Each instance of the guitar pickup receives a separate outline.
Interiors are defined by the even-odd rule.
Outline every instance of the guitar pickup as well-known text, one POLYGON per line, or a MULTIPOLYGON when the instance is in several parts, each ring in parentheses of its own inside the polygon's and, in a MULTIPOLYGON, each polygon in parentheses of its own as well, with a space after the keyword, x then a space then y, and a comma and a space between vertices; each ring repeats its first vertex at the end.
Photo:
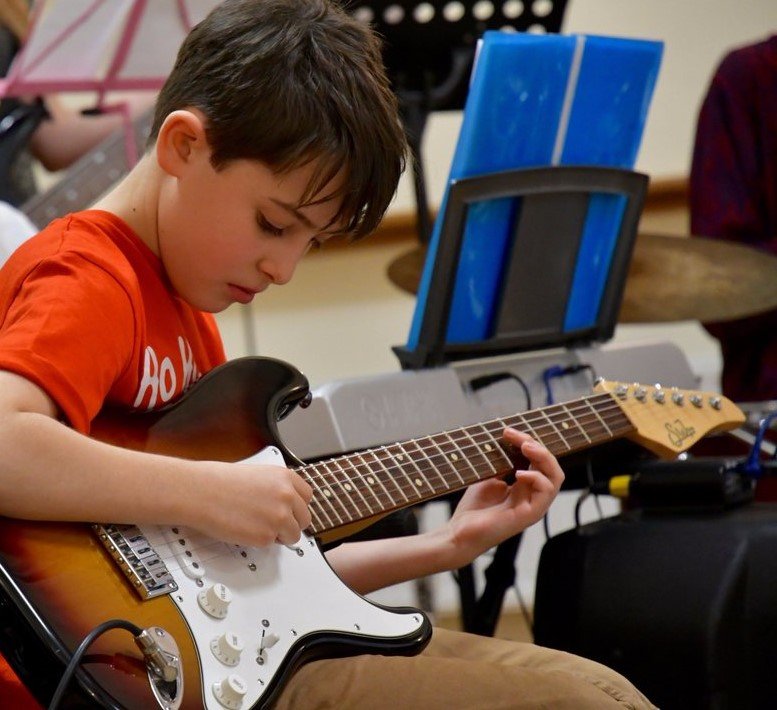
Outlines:
POLYGON ((179 564, 181 569, 186 576, 195 581, 201 579, 205 576, 205 570, 201 560, 194 548, 195 548, 186 530, 176 527, 162 529, 162 535, 169 546, 176 560, 179 564))

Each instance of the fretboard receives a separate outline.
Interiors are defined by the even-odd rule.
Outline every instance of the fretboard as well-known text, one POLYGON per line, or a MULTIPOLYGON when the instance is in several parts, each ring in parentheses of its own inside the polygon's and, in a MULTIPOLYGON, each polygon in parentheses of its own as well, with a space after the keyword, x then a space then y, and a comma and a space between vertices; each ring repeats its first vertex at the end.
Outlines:
POLYGON ((478 481, 507 474, 514 468, 515 457, 502 440, 502 431, 509 426, 528 433, 558 456, 570 453, 620 438, 634 431, 634 427, 611 394, 606 392, 508 417, 467 426, 454 430, 324 460, 297 469, 313 489, 314 493, 310 508, 313 520, 311 532, 316 535, 418 503, 470 485, 478 481))

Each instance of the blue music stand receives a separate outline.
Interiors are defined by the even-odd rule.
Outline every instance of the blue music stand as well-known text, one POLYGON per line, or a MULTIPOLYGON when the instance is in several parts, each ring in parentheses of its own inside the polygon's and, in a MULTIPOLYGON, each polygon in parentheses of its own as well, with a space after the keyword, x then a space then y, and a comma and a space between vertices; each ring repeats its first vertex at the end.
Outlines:
POLYGON ((407 345, 393 348, 404 368, 418 369, 461 359, 608 340, 613 333, 648 178, 632 172, 663 52, 661 42, 610 37, 513 34, 490 31, 484 34, 477 57, 449 179, 427 253, 407 345))

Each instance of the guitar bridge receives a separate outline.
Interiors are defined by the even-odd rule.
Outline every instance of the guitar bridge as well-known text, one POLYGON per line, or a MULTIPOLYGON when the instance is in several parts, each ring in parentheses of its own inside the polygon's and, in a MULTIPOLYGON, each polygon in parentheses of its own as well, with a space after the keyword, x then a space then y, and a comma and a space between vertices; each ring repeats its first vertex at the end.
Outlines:
POLYGON ((178 586, 165 564, 137 526, 131 525, 93 524, 92 528, 97 537, 117 564, 137 594, 144 600, 168 594, 177 590, 178 586))

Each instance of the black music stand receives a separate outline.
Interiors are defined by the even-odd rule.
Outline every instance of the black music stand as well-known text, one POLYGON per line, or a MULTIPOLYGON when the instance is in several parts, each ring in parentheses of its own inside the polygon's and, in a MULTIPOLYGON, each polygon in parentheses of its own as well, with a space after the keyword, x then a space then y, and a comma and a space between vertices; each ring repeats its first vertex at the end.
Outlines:
POLYGON ((460 360, 488 357, 552 347, 571 347, 610 340, 614 332, 648 182, 646 175, 626 169, 596 166, 553 166, 503 171, 452 181, 445 213, 441 215, 442 229, 417 343, 413 349, 401 345, 393 348, 404 370, 434 367, 460 360), (464 235, 469 209, 478 203, 512 197, 518 206, 510 226, 511 243, 504 263, 493 263, 501 274, 501 288, 495 310, 492 334, 474 342, 448 342, 447 335, 464 235), (565 327, 565 316, 572 294, 571 288, 591 201, 597 195, 621 196, 625 201, 602 292, 597 303, 596 316, 589 325, 572 329, 565 327))
POLYGON ((556 33, 560 31, 567 0, 548 0, 542 3, 520 2, 514 0, 486 2, 439 0, 422 2, 410 0, 348 0, 345 4, 349 12, 370 23, 384 41, 384 62, 398 100, 411 152, 419 239, 425 245, 430 239, 432 222, 428 202, 422 156, 422 139, 429 114, 434 111, 463 109, 478 40, 485 31, 507 28, 516 31, 532 31, 556 33))
MULTIPOLYGON (((404 369, 420 369, 472 358, 482 358, 551 347, 570 347, 608 341, 614 332, 648 183, 647 175, 624 169, 595 166, 558 166, 505 171, 452 181, 440 238, 418 341, 416 348, 394 347, 404 369), (476 203, 511 197, 518 202, 511 227, 512 242, 506 263, 501 264, 502 286, 492 336, 475 342, 450 344, 446 337, 468 211, 476 203), (571 285, 592 200, 599 195, 617 196, 625 201, 595 319, 587 328, 565 329, 565 313, 570 299, 571 285)), ((486 582, 481 596, 477 598, 472 564, 458 570, 462 625, 465 631, 492 636, 496 629, 505 593, 515 584, 515 560, 521 539, 519 534, 500 543, 485 574, 486 582)), ((460 496, 453 496, 449 502, 454 508, 460 496)))

